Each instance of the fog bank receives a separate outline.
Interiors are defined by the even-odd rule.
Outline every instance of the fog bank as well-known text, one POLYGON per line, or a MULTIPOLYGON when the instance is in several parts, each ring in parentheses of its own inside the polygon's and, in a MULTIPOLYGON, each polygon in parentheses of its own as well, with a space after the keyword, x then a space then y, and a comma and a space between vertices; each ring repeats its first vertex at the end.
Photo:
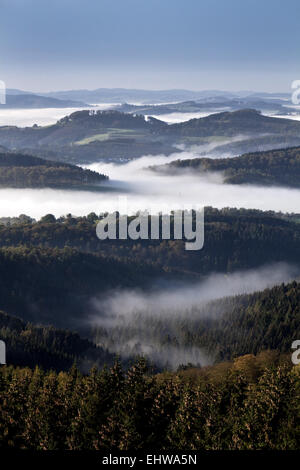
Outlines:
MULTIPOLYGON (((92 315, 90 319, 92 323, 99 322, 101 324, 112 325, 122 317, 126 321, 131 321, 132 316, 137 312, 152 316, 171 315, 175 312, 186 311, 205 303, 226 297, 250 293, 272 287, 283 282, 289 282, 299 275, 300 271, 298 267, 283 263, 276 263, 257 269, 227 273, 217 273, 209 275, 205 280, 193 284, 184 282, 163 283, 163 286, 155 286, 147 292, 140 290, 114 290, 101 299, 101 315, 92 315)), ((98 310, 100 306, 97 299, 92 299, 92 305, 98 310)))
POLYGON ((108 211, 112 212, 119 209, 119 196, 127 195, 128 205, 128 213, 132 214, 139 210, 149 209, 153 206, 158 207, 165 211, 191 205, 212 206, 220 209, 226 207, 280 211, 299 213, 300 190, 281 187, 268 187, 249 185, 238 185, 222 184, 222 174, 209 174, 202 176, 188 172, 181 175, 167 175, 153 172, 146 168, 152 165, 160 165, 179 159, 195 158, 196 153, 186 151, 168 156, 163 155, 153 156, 149 155, 129 162, 125 164, 105 163, 96 163, 86 166, 91 169, 108 175, 110 179, 103 187, 109 190, 103 192, 68 190, 42 189, 0 189, 0 217, 17 216, 24 213, 37 219, 48 213, 59 216, 71 213, 76 216, 86 215, 91 212, 99 213, 108 211))
POLYGON ((44 126, 54 124, 60 119, 77 111, 81 111, 85 109, 102 110, 108 109, 116 105, 116 103, 101 103, 85 107, 63 108, 43 108, 21 109, 5 109, 0 107, 0 126, 4 126, 8 125, 22 127, 30 127, 36 124, 40 126, 44 126))
POLYGON ((156 364, 165 367, 177 368, 181 364, 191 363, 204 366, 213 363, 214 358, 203 349, 195 345, 191 346, 186 343, 178 328, 182 321, 189 325, 189 329, 193 332, 193 324, 203 318, 215 318, 225 313, 226 309, 223 299, 226 297, 252 293, 281 283, 290 281, 299 275, 299 268, 283 263, 277 263, 252 270, 235 272, 228 274, 212 274, 202 281, 193 284, 182 282, 157 285, 146 291, 136 289, 128 290, 114 290, 91 300, 90 308, 91 312, 87 321, 90 327, 97 331, 95 340, 111 352, 128 358, 134 355, 144 355, 156 364), (209 303, 212 301, 218 301, 217 305, 209 303))

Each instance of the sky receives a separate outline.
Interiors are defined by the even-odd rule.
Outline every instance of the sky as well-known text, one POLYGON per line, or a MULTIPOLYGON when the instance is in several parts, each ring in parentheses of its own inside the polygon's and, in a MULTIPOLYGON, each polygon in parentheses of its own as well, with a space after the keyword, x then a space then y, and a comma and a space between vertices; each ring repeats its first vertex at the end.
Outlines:
POLYGON ((0 79, 5 81, 7 87, 38 91, 124 87, 128 88, 161 89, 181 88, 197 90, 210 89, 232 90, 277 91, 289 92, 292 80, 300 79, 300 0, 172 0, 0 0, 0 79))

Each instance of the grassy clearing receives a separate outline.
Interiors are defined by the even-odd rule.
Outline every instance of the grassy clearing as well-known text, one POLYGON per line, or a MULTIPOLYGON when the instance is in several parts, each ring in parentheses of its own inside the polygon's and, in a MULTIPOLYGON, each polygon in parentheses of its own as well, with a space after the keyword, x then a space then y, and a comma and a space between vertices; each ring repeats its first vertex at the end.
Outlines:
POLYGON ((97 134, 94 135, 86 138, 79 141, 75 142, 76 145, 86 145, 92 142, 99 141, 104 141, 119 138, 129 137, 132 138, 139 138, 144 135, 144 132, 139 132, 138 130, 124 129, 107 128, 103 133, 97 134))

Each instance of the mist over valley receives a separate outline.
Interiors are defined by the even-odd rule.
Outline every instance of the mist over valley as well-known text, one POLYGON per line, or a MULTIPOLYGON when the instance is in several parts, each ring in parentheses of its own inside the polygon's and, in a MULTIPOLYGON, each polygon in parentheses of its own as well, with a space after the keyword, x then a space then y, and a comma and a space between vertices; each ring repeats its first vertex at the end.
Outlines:
MULTIPOLYGON (((37 269, 44 271, 44 260, 49 259, 58 279, 63 279, 67 264, 56 261, 55 250, 67 250, 65 263, 85 263, 87 279, 82 283, 83 272, 78 272, 68 287, 63 287, 63 304, 47 303, 20 280, 20 290, 29 289, 24 305, 20 297, 6 301, 2 306, 12 314, 19 314, 26 319, 78 331, 98 346, 100 356, 106 349, 108 361, 117 353, 125 362, 143 354, 158 367, 175 369, 184 364, 206 366, 231 356, 224 352, 213 352, 211 345, 202 339, 190 341, 180 326, 183 321, 189 332, 199 324, 207 336, 229 313, 230 298, 234 309, 239 308, 240 299, 294 280, 299 274, 298 253, 294 261, 292 254, 293 242, 297 247, 300 190, 297 186, 297 169, 285 174, 285 180, 279 178, 283 173, 273 163, 281 165, 288 159, 298 159, 298 124, 291 120, 265 116, 253 110, 236 109, 234 99, 226 112, 220 108, 219 97, 216 102, 182 103, 140 104, 124 105, 114 104, 92 105, 86 110, 61 109, 1 110, 4 121, 13 118, 20 128, 4 127, 0 128, 1 163, 0 216, 4 225, 2 250, 17 243, 16 251, 2 252, 9 270, 14 256, 21 261, 24 256, 34 256, 37 269), (182 254, 179 242, 138 244, 96 241, 95 225, 100 214, 119 211, 120 198, 125 198, 128 216, 144 210, 167 213, 182 207, 205 206, 207 218, 204 249, 195 258, 182 254), (271 227, 279 224, 289 242, 274 258, 271 247, 276 245, 277 234, 263 257, 259 255, 271 238, 271 227), (255 178, 241 165, 250 163, 261 176, 261 170, 252 154, 240 155, 251 149, 265 170, 264 179, 255 178), (257 245, 257 256, 246 255, 245 247, 254 243, 261 229, 262 222, 264 237, 257 245), (253 240, 244 240, 243 228, 253 227, 253 240), (227 229, 231 230, 230 248, 226 239, 227 229), (23 127, 32 124, 26 116, 36 121, 37 127, 23 127), (206 111, 188 112, 197 107, 206 111), (23 243, 29 253, 20 251, 23 243), (102 293, 97 293, 97 283, 102 293)), ((280 100, 272 103, 274 112, 282 106, 280 100)), ((55 283, 53 293, 62 289, 55 283)))

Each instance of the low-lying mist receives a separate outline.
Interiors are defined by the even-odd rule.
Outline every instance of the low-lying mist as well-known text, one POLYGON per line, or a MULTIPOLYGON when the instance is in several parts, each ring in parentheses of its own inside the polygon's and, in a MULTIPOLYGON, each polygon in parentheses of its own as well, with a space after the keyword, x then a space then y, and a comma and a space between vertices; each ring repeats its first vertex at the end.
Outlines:
MULTIPOLYGON (((217 113, 222 111, 209 111, 205 112, 188 112, 190 113, 177 112, 162 114, 153 114, 150 116, 170 124, 178 123, 182 122, 185 122, 192 119, 197 119, 209 116, 209 115, 217 113)), ((149 116, 144 116, 147 117, 149 116)))
MULTIPOLYGON (((185 151, 168 157, 164 155, 158 156, 146 156, 122 165, 111 163, 94 163, 87 168, 107 174, 110 178, 109 184, 116 189, 128 190, 128 202, 133 212, 140 209, 149 208, 151 204, 171 206, 173 204, 178 206, 196 204, 206 206, 212 206, 218 208, 231 207, 289 212, 295 212, 299 211, 300 190, 281 187, 267 187, 251 185, 237 185, 223 184, 222 175, 208 174, 204 176, 188 173, 177 175, 169 175, 152 172, 146 168, 152 165, 162 165, 178 159, 189 159, 199 155, 185 151)), ((107 210, 116 210, 118 206, 109 204, 107 210)), ((115 197, 110 194, 109 203, 117 202, 115 197)), ((103 206, 108 203, 104 194, 103 206)))
MULTIPOLYGON (((230 296, 246 294, 265 289, 281 283, 290 281, 299 275, 299 268, 286 263, 275 263, 258 269, 242 271, 227 274, 225 273, 215 273, 210 275, 204 280, 193 284, 179 281, 170 283, 165 282, 156 284, 146 292, 139 290, 115 290, 111 292, 104 298, 101 297, 101 311, 104 316, 92 316, 91 320, 94 324, 98 319, 102 325, 105 321, 108 325, 114 324, 116 319, 123 316, 126 321, 136 312, 150 312, 151 315, 171 314, 175 311, 184 311, 208 302, 230 296)), ((98 308, 97 299, 93 299, 92 303, 98 308)))
MULTIPOLYGON (((191 147, 187 150, 184 146, 179 146, 180 151, 169 156, 161 155, 156 156, 150 155, 124 163, 109 163, 101 162, 88 165, 88 168, 108 175, 110 179, 105 186, 113 191, 94 192, 86 191, 43 189, 0 189, 1 206, 0 211, 0 216, 17 216, 23 213, 38 219, 47 213, 59 216, 71 213, 76 216, 85 215, 91 212, 101 213, 107 211, 111 212, 118 209, 118 195, 128 194, 128 212, 133 213, 139 210, 148 209, 153 205, 167 211, 173 208, 196 204, 200 205, 213 206, 217 208, 229 207, 246 208, 287 212, 299 212, 300 190, 280 187, 266 187, 250 185, 236 185, 222 184, 223 180, 221 175, 208 174, 204 176, 200 176, 191 172, 178 175, 159 174, 146 169, 150 166, 166 164, 178 159, 189 159, 199 157, 219 158, 221 156, 213 150, 218 146, 245 140, 250 136, 237 135, 231 138, 217 139, 211 142, 191 147)), ((81 108, 66 108, 50 109, 1 109, 0 114, 0 125, 6 125, 11 124, 23 126, 36 123, 40 125, 55 123, 59 118, 81 108)), ((113 103, 95 104, 94 109, 106 109, 113 106, 113 103)), ((174 119, 178 121, 190 117, 185 113, 172 114, 174 119)), ((167 114, 157 117, 168 120, 167 114)), ((229 157, 234 155, 228 154, 222 156, 229 157)))
POLYGON ((268 187, 249 185, 237 185, 223 184, 222 174, 208 174, 204 176, 195 175, 190 172, 178 175, 161 174, 149 170, 150 165, 162 165, 178 159, 186 159, 195 158, 196 153, 184 151, 167 156, 163 155, 142 157, 124 164, 107 163, 103 162, 91 164, 88 168, 108 175, 111 179, 104 185, 107 190, 99 191, 58 190, 52 189, 16 189, 4 188, 0 189, 1 204, 0 209, 0 216, 5 217, 26 214, 37 219, 48 213, 59 216, 71 213, 76 216, 86 215, 91 212, 98 214, 102 212, 112 212, 119 209, 119 196, 127 195, 129 214, 154 207, 167 212, 173 209, 191 205, 210 206, 220 209, 226 207, 280 211, 299 213, 300 190, 281 187, 268 187))
POLYGON ((71 114, 71 113, 85 109, 97 109, 101 110, 108 109, 117 104, 115 103, 101 103, 85 107, 63 108, 42 108, 20 109, 8 109, 0 108, 0 126, 7 126, 30 127, 36 124, 40 126, 44 126, 54 124, 59 120, 66 116, 71 114))
MULTIPOLYGON (((4 126, 8 125, 21 127, 32 126, 36 124, 40 126, 44 126, 54 124, 59 120, 68 115, 77 111, 81 111, 85 109, 102 110, 112 109, 121 104, 121 103, 94 103, 85 107, 51 108, 12 109, 0 108, 0 126, 4 126)), ((174 123, 186 121, 193 118, 199 118, 208 116, 213 113, 209 112, 187 113, 173 113, 153 116, 160 120, 170 123, 174 123)))
POLYGON ((211 364, 214 359, 204 349, 194 345, 187 344, 178 334, 178 326, 183 319, 193 330, 193 324, 201 319, 218 317, 224 313, 224 298, 260 291, 283 282, 288 282, 299 276, 299 268, 285 263, 277 263, 253 270, 241 271, 228 274, 212 274, 202 281, 192 284, 183 282, 169 283, 158 283, 148 290, 114 290, 103 296, 91 299, 91 312, 88 319, 89 326, 95 331, 94 338, 98 343, 107 348, 110 352, 117 353, 124 357, 129 357, 133 355, 145 355, 151 360, 162 367, 170 367, 175 368, 179 365, 189 363, 205 365, 211 364), (217 305, 209 303, 219 300, 217 305))

